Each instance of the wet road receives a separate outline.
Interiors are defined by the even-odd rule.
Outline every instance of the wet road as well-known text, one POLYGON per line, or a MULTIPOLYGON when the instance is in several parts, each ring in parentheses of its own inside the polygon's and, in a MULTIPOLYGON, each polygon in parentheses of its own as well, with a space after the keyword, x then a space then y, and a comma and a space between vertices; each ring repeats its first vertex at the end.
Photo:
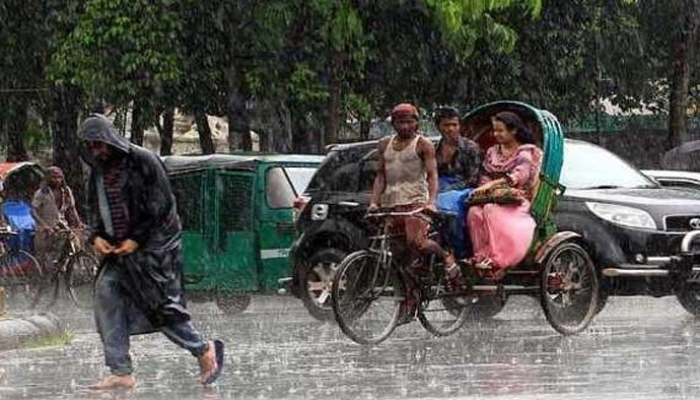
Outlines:
POLYGON ((0 399, 232 399, 331 398, 335 400, 352 399, 621 399, 700 399, 700 323, 684 311, 673 298, 613 298, 587 331, 576 337, 562 337, 549 327, 536 302, 528 298, 512 298, 502 313, 491 321, 466 327, 452 337, 432 338, 418 323, 398 328, 390 339, 377 347, 367 348, 355 344, 345 337, 334 323, 319 323, 309 317, 298 300, 276 297, 255 297, 251 307, 241 315, 229 317, 221 314, 213 304, 192 304, 197 324, 207 336, 224 338, 229 346, 224 377, 214 386, 206 390, 196 383, 198 369, 195 359, 157 334, 133 338, 132 351, 137 371, 138 388, 130 393, 94 394, 83 388, 105 373, 101 349, 88 312, 60 312, 77 336, 65 347, 30 349, 5 352, 0 355, 0 399))

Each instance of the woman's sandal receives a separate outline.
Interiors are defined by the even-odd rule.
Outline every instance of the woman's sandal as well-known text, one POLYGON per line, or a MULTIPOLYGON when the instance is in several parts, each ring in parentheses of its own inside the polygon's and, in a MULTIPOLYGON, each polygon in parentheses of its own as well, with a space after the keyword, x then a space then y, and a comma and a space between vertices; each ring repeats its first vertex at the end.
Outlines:
POLYGON ((474 264, 474 268, 481 270, 491 270, 492 268, 492 260, 490 259, 486 259, 481 261, 474 264))

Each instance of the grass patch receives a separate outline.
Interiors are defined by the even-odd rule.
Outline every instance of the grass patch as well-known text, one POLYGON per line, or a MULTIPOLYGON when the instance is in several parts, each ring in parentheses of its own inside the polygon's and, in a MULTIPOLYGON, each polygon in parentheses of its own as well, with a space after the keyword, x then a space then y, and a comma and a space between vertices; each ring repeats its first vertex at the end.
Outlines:
POLYGON ((20 341, 19 348, 22 349, 28 349, 44 347, 53 347, 64 346, 75 338, 75 334, 69 331, 65 330, 62 332, 44 337, 35 339, 28 339, 20 341))

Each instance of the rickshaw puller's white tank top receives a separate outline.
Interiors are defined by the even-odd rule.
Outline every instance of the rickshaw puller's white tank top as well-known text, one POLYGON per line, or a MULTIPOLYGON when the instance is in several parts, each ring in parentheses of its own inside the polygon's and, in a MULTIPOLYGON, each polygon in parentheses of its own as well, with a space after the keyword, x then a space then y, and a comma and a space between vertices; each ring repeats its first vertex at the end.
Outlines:
POLYGON ((399 151, 393 150, 393 143, 397 135, 393 135, 384 152, 386 186, 381 199, 381 207, 390 207, 402 205, 427 204, 429 196, 427 177, 424 161, 420 157, 417 152, 417 144, 421 137, 419 134, 415 137, 409 145, 399 151))

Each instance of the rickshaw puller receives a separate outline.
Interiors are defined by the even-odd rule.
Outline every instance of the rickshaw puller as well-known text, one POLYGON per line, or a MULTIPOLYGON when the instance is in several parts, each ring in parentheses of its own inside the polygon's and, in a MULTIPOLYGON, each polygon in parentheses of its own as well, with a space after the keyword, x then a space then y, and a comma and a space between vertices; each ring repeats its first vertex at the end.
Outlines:
MULTIPOLYGON (((373 196, 368 212, 376 211, 380 206, 396 212, 406 212, 425 209, 435 212, 435 201, 438 189, 437 168, 434 145, 418 132, 419 120, 418 110, 413 105, 404 103, 396 106, 392 111, 391 118, 396 134, 379 142, 379 165, 373 187, 373 196)), ((445 250, 436 242, 428 238, 430 223, 427 219, 414 216, 393 217, 387 221, 390 231, 403 236, 405 248, 400 258, 404 265, 410 266, 419 254, 435 255, 444 261, 450 291, 460 287, 461 275, 452 253, 445 250)), ((409 294, 404 306, 404 320, 413 318, 417 305, 413 295, 409 294)))

